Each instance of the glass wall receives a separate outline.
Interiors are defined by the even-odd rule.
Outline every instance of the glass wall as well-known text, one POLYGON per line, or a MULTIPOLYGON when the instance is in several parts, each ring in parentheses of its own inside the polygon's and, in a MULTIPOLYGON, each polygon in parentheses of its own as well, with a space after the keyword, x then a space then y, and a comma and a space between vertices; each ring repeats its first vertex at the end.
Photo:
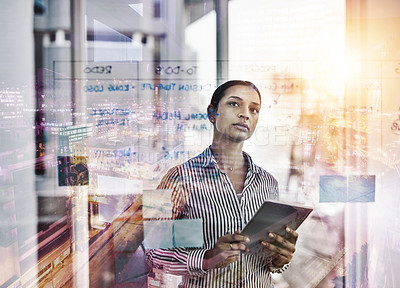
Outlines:
POLYGON ((324 0, 289 1, 241 0, 153 0, 147 1, 65 0, 3 1, 0 11, 2 41, 0 47, 0 253, 0 287, 178 287, 183 275, 170 269, 151 266, 146 260, 146 250, 204 247, 202 219, 175 219, 174 191, 156 188, 170 169, 196 156, 212 143, 214 129, 206 110, 214 90, 223 82, 233 79, 249 80, 259 88, 262 96, 258 125, 252 137, 245 142, 244 149, 258 165, 276 178, 279 184, 279 198, 282 202, 313 207, 313 212, 298 229, 299 236, 294 257, 284 273, 271 273, 276 287, 398 287, 400 278, 396 272, 400 267, 400 102, 397 91, 400 80, 400 40, 396 29, 400 24, 400 5, 396 1, 324 0))

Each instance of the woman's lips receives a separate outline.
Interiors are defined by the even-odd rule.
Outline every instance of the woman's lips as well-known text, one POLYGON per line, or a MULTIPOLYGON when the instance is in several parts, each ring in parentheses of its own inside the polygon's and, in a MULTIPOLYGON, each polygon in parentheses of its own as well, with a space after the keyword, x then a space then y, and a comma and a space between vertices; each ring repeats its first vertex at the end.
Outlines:
POLYGON ((246 132, 249 131, 249 126, 247 124, 241 123, 237 123, 232 125, 235 126, 238 130, 246 132))

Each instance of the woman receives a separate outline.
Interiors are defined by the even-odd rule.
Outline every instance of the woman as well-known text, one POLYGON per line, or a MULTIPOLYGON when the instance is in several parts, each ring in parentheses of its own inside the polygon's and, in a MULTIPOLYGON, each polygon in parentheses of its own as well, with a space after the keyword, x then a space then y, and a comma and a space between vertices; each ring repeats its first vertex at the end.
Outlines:
POLYGON ((158 189, 172 189, 173 217, 177 219, 187 218, 203 220, 204 247, 200 249, 189 248, 147 250, 146 255, 149 263, 154 267, 163 269, 169 273, 184 275, 182 287, 273 287, 270 272, 280 272, 282 267, 290 262, 294 252, 298 234, 287 227, 287 238, 270 233, 262 243, 268 257, 248 254, 246 244, 249 240, 239 233, 266 199, 278 199, 279 195, 277 182, 273 176, 253 163, 249 155, 242 151, 244 141, 251 137, 257 125, 261 103, 260 91, 250 81, 232 80, 224 83, 215 90, 208 108, 209 119, 214 126, 213 139, 211 146, 197 156, 169 170, 160 183, 158 189))

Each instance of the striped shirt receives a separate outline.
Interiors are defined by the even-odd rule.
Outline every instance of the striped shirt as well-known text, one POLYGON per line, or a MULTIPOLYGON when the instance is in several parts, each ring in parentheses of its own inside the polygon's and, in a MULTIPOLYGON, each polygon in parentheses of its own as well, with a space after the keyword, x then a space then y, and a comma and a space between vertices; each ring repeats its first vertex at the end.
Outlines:
POLYGON ((247 172, 241 198, 239 199, 227 174, 220 170, 209 146, 200 154, 184 163, 169 170, 160 183, 157 189, 172 189, 173 219, 203 219, 203 227, 204 246, 200 249, 196 248, 158 249, 146 250, 146 257, 148 261, 154 268, 163 269, 165 273, 183 275, 183 281, 180 287, 240 287, 253 288, 273 287, 268 265, 265 257, 242 253, 239 260, 223 268, 207 270, 202 269, 203 258, 206 251, 213 248, 219 237, 228 234, 232 234, 237 230, 242 230, 265 200, 270 199, 278 200, 279 196, 278 187, 276 179, 263 169, 254 164, 248 153, 242 152, 248 166, 247 172))

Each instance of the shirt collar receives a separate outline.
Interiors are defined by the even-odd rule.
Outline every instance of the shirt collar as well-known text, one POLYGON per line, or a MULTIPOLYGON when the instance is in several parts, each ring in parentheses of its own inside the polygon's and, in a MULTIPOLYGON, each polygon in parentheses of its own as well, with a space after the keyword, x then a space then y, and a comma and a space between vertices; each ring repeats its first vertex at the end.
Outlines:
MULTIPOLYGON (((212 153, 211 146, 209 146, 198 156, 202 158, 202 165, 203 167, 212 166, 217 166, 217 163, 215 158, 213 154, 212 153)), ((242 151, 242 153, 246 160, 249 164, 249 169, 251 173, 261 173, 261 168, 256 165, 253 161, 249 154, 245 153, 247 152, 242 151)))
POLYGON ((216 166, 217 163, 215 158, 213 154, 212 153, 211 146, 209 146, 198 156, 202 158, 202 165, 203 167, 212 166, 216 166))
POLYGON ((250 156, 250 155, 243 151, 242 153, 246 159, 249 164, 249 169, 251 173, 261 173, 262 171, 262 169, 254 163, 251 157, 250 156))

